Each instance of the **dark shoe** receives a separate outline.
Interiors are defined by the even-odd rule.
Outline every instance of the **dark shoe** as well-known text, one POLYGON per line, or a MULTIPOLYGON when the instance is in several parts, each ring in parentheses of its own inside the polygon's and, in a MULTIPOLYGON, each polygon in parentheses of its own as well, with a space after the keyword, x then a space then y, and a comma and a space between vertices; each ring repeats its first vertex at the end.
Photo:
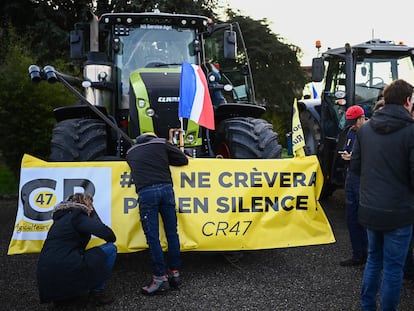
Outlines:
POLYGON ((153 276, 153 280, 152 281, 149 285, 142 288, 142 293, 146 295, 151 295, 160 294, 171 288, 170 287, 167 275, 163 276, 153 276))
POLYGON ((175 289, 179 288, 182 282, 181 281, 180 274, 178 270, 170 270, 168 273, 168 279, 170 287, 171 287, 175 289))
POLYGON ((357 266, 364 265, 366 262, 366 258, 361 259, 351 258, 352 259, 345 260, 340 262, 340 265, 343 266, 357 266))
POLYGON ((97 306, 107 305, 112 303, 114 300, 113 296, 108 293, 104 290, 100 291, 92 291, 90 294, 90 300, 97 306))

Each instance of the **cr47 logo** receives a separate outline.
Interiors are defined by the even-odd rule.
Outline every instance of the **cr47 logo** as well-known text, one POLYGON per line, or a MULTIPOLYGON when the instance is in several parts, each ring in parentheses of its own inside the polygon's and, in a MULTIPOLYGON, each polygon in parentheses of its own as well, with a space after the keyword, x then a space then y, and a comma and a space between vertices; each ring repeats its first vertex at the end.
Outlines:
POLYGON ((56 187, 57 183, 56 180, 50 179, 36 179, 28 182, 23 185, 21 191, 21 199, 23 207, 24 216, 30 219, 38 221, 46 221, 51 219, 52 208, 56 205, 58 197, 65 198, 74 193, 80 191, 77 189, 82 188, 84 192, 89 194, 93 197, 95 193, 95 187, 91 181, 87 179, 63 179, 63 191, 62 195, 56 194, 56 187))

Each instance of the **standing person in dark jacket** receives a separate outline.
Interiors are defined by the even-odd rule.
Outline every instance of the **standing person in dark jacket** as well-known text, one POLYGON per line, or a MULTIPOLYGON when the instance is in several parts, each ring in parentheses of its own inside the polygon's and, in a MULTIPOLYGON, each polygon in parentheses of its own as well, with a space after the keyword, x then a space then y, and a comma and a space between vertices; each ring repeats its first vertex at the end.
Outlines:
POLYGON ((138 196, 140 219, 146 238, 149 248, 152 264, 152 281, 149 285, 142 288, 142 293, 150 295, 162 292, 172 287, 178 287, 181 282, 179 272, 181 267, 180 244, 177 229, 177 220, 175 200, 173 185, 170 169, 170 165, 175 166, 181 166, 189 164, 187 156, 176 147, 163 138, 159 138, 153 133, 146 133, 136 138, 136 143, 127 152, 126 159, 131 169, 132 178, 133 178, 138 196), (163 252, 159 238, 159 214, 161 215, 168 244, 168 261, 166 265, 163 252))
MULTIPOLYGON (((360 177, 348 169, 347 171, 345 182, 346 202, 346 215, 347 223, 352 249, 352 257, 340 262, 340 266, 356 266, 365 264, 367 256, 367 238, 366 229, 359 224, 358 219, 359 199, 360 177)), ((343 149, 342 159, 346 162, 345 167, 348 168, 357 131, 365 121, 365 113, 362 107, 355 105, 349 107, 346 112, 346 126, 349 127, 343 149)))
POLYGON ((77 193, 70 196, 66 201, 62 202, 55 207, 52 214, 53 222, 43 246, 39 257, 37 269, 37 277, 40 299, 40 303, 52 302, 59 303, 90 294, 90 298, 98 305, 110 304, 114 299, 104 291, 104 283, 110 276, 117 254, 117 248, 113 243, 116 239, 114 232, 101 221, 93 206, 93 199, 89 194, 77 193), (108 242, 104 244, 85 250, 92 234, 108 242))
POLYGON ((413 86, 401 79, 386 86, 383 93, 385 102, 384 107, 374 113, 369 121, 365 122, 357 132, 357 138, 354 144, 350 167, 353 172, 360 175, 360 206, 358 215, 360 223, 367 228, 368 240, 368 257, 363 276, 361 296, 361 306, 363 310, 376 310, 376 295, 379 290, 381 310, 397 310, 403 278, 403 269, 412 233, 414 217, 414 121, 410 114, 413 104, 413 86))

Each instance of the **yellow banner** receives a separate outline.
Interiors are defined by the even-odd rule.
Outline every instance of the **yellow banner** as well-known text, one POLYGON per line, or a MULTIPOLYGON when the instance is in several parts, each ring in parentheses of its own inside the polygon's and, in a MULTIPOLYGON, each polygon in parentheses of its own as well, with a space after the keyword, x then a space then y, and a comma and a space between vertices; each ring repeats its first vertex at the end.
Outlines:
MULTIPOLYGON (((314 155, 301 158, 262 160, 212 159, 190 159, 188 167, 171 167, 172 171, 178 215, 178 226, 182 251, 219 251, 267 249, 333 243, 335 239, 325 213, 317 200, 322 188, 323 178, 318 160, 314 155)), ((51 212, 54 206, 72 193, 86 191, 94 195, 94 205, 102 220, 113 229, 117 237, 116 244, 120 253, 134 252, 146 249, 147 245, 140 223, 135 188, 131 181, 130 169, 126 161, 108 162, 46 162, 25 154, 22 161, 19 191, 19 200, 14 231, 9 245, 8 254, 36 253, 40 251, 52 221, 51 212)), ((166 249, 166 240, 161 229, 162 246, 166 249)), ((96 238, 91 240, 90 246, 98 244, 100 240, 96 238)))
POLYGON ((297 99, 295 99, 294 102, 293 106, 292 121, 292 143, 293 153, 295 157, 301 157, 305 156, 305 153, 304 148, 306 144, 305 145, 305 140, 300 120, 299 113, 297 105, 297 99))

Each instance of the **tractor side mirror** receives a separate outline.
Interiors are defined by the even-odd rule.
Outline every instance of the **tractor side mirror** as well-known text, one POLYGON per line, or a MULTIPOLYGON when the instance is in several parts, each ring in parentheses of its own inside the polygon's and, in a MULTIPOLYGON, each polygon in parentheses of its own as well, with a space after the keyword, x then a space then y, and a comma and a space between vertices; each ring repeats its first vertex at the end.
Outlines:
POLYGON ((199 40, 197 39, 195 39, 189 46, 190 55, 192 56, 196 55, 201 52, 201 44, 199 40))
POLYGON ((81 30, 74 30, 70 32, 70 58, 74 60, 84 59, 85 58, 84 37, 84 32, 81 30))
POLYGON ((312 81, 315 82, 320 82, 323 80, 325 72, 325 68, 324 61, 323 57, 316 57, 318 58, 313 58, 312 63, 312 81))
POLYGON ((224 58, 229 59, 236 59, 237 49, 237 36, 235 31, 232 31, 228 30, 224 32, 224 58))

